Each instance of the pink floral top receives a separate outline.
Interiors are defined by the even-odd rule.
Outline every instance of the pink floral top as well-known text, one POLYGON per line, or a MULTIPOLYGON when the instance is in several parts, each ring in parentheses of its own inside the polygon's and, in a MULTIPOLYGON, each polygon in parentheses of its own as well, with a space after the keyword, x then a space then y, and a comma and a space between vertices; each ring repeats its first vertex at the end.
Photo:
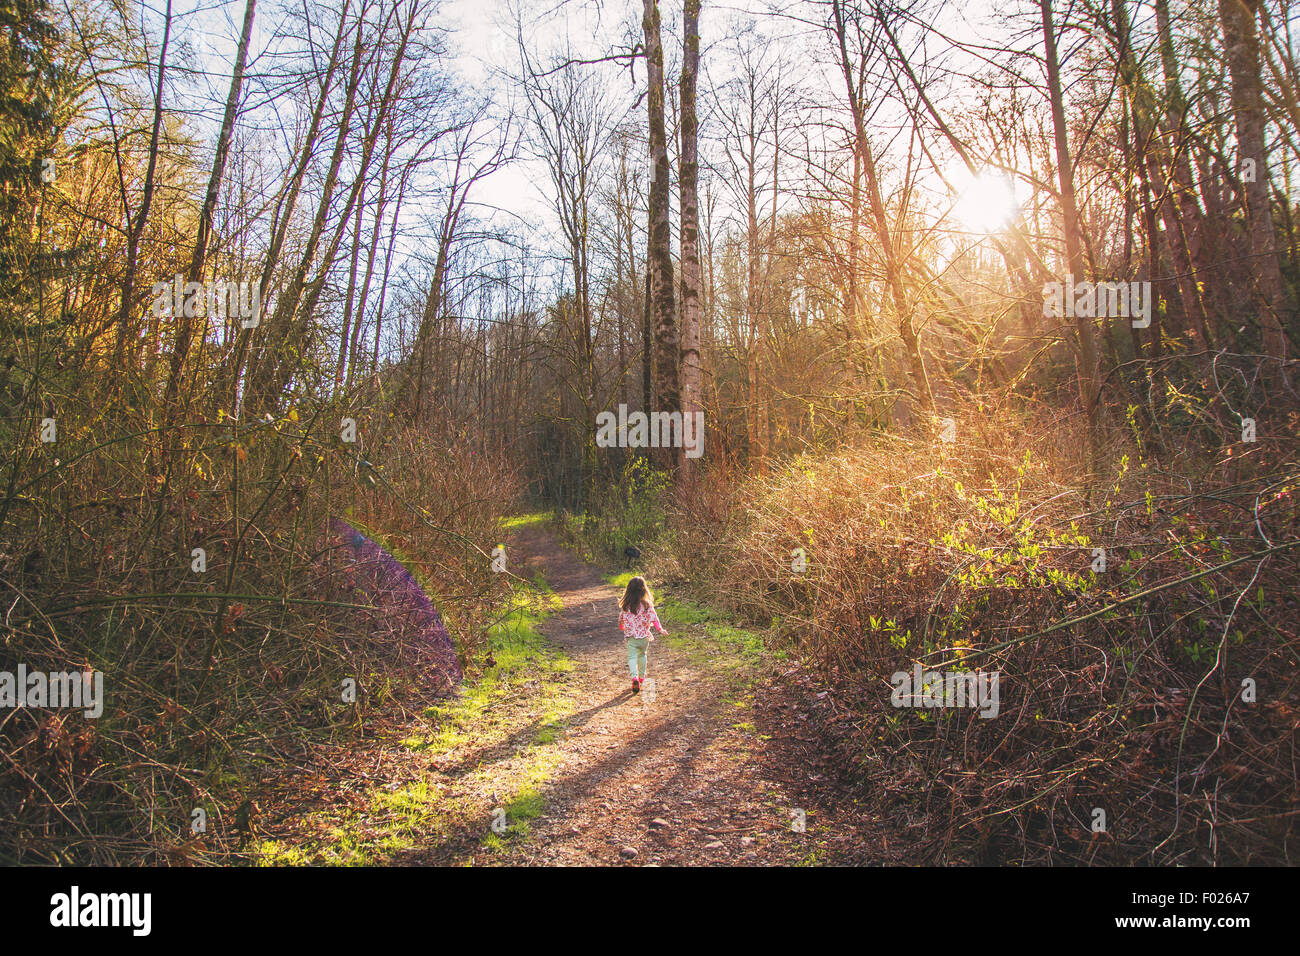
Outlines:
POLYGON ((626 632, 626 636, 631 639, 644 639, 650 636, 651 627, 657 628, 661 634, 666 632, 659 620, 653 607, 643 603, 638 611, 634 612, 620 611, 619 620, 619 627, 626 632))

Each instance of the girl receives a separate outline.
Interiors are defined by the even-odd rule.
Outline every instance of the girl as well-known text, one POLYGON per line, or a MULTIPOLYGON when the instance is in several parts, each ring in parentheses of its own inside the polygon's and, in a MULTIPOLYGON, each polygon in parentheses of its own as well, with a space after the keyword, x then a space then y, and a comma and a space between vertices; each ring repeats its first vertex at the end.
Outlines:
POLYGON ((636 576, 629 581, 620 603, 619 627, 627 636, 628 664, 632 679, 632 694, 639 693, 646 674, 648 643, 654 640, 650 629, 655 628, 662 634, 666 633, 655 612, 652 595, 642 577, 636 576))

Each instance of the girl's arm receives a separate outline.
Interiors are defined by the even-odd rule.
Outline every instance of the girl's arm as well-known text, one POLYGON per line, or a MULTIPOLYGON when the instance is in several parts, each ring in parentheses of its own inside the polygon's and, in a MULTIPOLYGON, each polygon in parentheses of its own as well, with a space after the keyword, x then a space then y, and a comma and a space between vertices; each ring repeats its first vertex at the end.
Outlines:
POLYGON ((653 610, 651 611, 652 625, 658 629, 661 634, 666 634, 666 630, 664 629, 657 616, 657 612, 653 610))

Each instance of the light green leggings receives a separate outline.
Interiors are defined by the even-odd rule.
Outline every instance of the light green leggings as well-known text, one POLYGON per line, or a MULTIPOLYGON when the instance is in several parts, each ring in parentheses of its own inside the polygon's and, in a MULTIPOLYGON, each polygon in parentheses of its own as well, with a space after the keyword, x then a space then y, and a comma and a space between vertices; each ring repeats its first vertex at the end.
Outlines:
POLYGON ((626 640, 629 670, 633 678, 642 678, 646 675, 648 639, 630 638, 626 640))

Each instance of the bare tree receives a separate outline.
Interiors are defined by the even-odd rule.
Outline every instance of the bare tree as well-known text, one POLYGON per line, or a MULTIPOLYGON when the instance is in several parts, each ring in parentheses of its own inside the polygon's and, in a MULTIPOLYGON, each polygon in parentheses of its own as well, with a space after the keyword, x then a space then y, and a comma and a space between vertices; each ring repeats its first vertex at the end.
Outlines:
POLYGON ((159 48, 157 77, 154 86, 153 114, 147 160, 140 205, 136 213, 132 215, 127 195, 127 187, 119 143, 115 136, 114 147, 118 165, 118 176, 124 217, 126 221, 126 263, 122 281, 117 321, 118 333, 116 353, 119 364, 124 360, 131 315, 135 304, 140 244, 156 192, 160 141, 164 118, 163 101, 166 83, 168 54, 173 19, 171 0, 167 0, 164 17, 163 34, 159 48))
POLYGON ((925 414, 933 413, 934 403, 913 319, 914 303, 909 300, 901 245, 890 224, 876 159, 866 128, 866 88, 868 60, 873 43, 864 34, 864 18, 859 10, 846 11, 842 0, 832 0, 834 39, 853 122, 854 147, 858 155, 866 193, 869 218, 884 262, 885 278, 900 335, 907 355, 916 400, 925 414), (857 33, 857 56, 852 58, 849 51, 849 35, 850 19, 857 33))
POLYGON ((1258 0, 1218 0, 1231 85, 1231 100, 1236 130, 1239 164, 1251 163, 1255 169, 1255 176, 1242 176, 1246 199, 1247 226, 1253 262, 1252 274, 1254 278, 1265 352, 1279 363, 1270 373, 1281 377, 1287 357, 1287 343, 1282 324, 1283 316, 1290 316, 1292 309, 1283 285, 1278 262, 1271 205, 1265 132, 1266 115, 1263 102, 1259 45, 1256 21, 1260 5, 1258 0))
MULTIPOLYGON (((199 281, 202 275, 211 234, 214 214, 221 189, 224 172, 238 110, 257 0, 247 0, 239 42, 220 132, 203 204, 200 212, 194 246, 186 278, 187 283, 199 281)), ((182 309, 177 317, 178 325, 165 394, 165 403, 170 406, 180 390, 184 366, 189 354, 194 334, 194 321, 187 310, 182 309)))
POLYGON ((664 55, 660 34, 660 17, 657 0, 643 0, 643 25, 647 65, 649 150, 653 173, 649 195, 649 231, 647 268, 655 342, 655 380, 656 406, 658 410, 672 412, 681 409, 680 378, 681 357, 676 314, 670 227, 670 176, 665 119, 664 55))
MULTIPOLYGON (((1076 280, 1084 275, 1084 252, 1074 182, 1074 167, 1069 145, 1057 47, 1057 35, 1050 0, 1039 0, 1055 152, 1068 268, 1076 280)), ((1076 317, 1077 343, 1077 367, 1081 401, 1089 422, 1089 462, 1091 468, 1096 468, 1098 453, 1097 421, 1098 415, 1098 372, 1093 320, 1089 315, 1076 317)))
POLYGON ((699 240, 699 204, 698 115, 696 101, 700 55, 699 19, 701 10, 701 0, 684 0, 683 32, 684 52, 680 86, 681 157, 679 182, 680 202, 682 315, 681 320, 681 408, 687 415, 702 409, 700 347, 701 308, 700 303, 701 271, 699 240))
MULTIPOLYGON (((240 406, 240 386, 246 359, 250 354, 255 328, 260 339, 265 338, 265 331, 261 329, 262 318, 271 286, 271 281, 292 222, 304 181, 313 157, 333 88, 334 77, 340 65, 344 41, 350 33, 349 18, 351 0, 344 0, 337 22, 330 52, 318 84, 314 107, 301 142, 295 152, 297 159, 277 199, 270 241, 259 280, 262 296, 256 306, 257 312, 238 336, 236 347, 231 357, 229 375, 224 389, 230 396, 232 410, 240 406)), ((263 358, 254 353, 253 368, 257 368, 263 358)))

